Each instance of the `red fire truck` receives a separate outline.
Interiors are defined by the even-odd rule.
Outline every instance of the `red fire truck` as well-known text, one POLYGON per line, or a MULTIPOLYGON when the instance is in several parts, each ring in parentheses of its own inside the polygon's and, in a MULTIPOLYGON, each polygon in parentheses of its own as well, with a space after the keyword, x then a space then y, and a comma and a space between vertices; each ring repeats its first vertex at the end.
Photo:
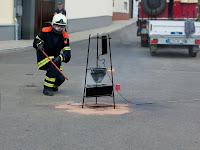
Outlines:
POLYGON ((137 24, 138 28, 137 32, 137 36, 141 36, 141 47, 150 47, 150 52, 152 56, 155 55, 160 45, 178 46, 187 47, 190 55, 194 58, 199 50, 200 40, 200 22, 197 21, 198 15, 198 0, 139 0, 138 19, 137 24))

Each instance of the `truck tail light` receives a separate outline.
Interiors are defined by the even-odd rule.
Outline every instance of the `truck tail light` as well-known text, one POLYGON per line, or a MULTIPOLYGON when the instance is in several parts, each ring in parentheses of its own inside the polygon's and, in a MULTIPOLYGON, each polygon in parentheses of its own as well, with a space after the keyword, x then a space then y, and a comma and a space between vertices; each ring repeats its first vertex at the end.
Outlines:
POLYGON ((151 43, 156 44, 158 43, 158 39, 153 39, 152 38, 151 43))
POLYGON ((146 39, 144 36, 143 41, 147 41, 147 37, 146 39))
POLYGON ((200 40, 195 40, 195 44, 200 45, 200 40))
POLYGON ((142 24, 142 28, 146 28, 146 24, 142 24))

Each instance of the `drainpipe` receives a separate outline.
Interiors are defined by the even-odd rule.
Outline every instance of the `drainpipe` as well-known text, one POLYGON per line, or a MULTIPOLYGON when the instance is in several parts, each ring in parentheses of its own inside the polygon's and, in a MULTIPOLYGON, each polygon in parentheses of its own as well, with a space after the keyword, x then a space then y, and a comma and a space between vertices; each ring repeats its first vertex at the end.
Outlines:
POLYGON ((14 13, 15 27, 15 40, 18 40, 18 21, 16 17, 17 17, 17 11, 16 13, 17 7, 17 0, 15 0, 14 3, 14 13))

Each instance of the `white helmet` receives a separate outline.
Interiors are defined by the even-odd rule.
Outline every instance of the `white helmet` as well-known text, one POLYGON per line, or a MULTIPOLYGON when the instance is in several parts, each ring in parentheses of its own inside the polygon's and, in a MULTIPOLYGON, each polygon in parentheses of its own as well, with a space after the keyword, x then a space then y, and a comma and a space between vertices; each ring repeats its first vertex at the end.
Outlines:
POLYGON ((57 14, 53 17, 52 22, 53 23, 51 23, 53 27, 53 31, 58 34, 63 34, 61 33, 65 30, 67 23, 67 19, 63 14, 59 13, 60 14, 57 14))
POLYGON ((60 14, 56 14, 53 18, 51 23, 53 27, 54 24, 59 25, 66 26, 67 24, 67 19, 63 14, 59 13, 60 14))

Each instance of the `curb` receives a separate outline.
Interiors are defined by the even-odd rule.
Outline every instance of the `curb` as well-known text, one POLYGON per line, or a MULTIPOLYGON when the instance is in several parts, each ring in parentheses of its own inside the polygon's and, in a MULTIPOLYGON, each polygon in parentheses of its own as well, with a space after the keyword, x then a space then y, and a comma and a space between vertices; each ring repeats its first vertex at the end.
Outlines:
MULTIPOLYGON (((98 34, 101 36, 101 35, 113 33, 121 30, 129 26, 130 26, 136 22, 132 22, 132 23, 126 25, 120 28, 112 30, 107 32, 102 33, 98 34)), ((91 37, 96 37, 96 35, 91 35, 91 37)))
MULTIPOLYGON (((119 28, 106 32, 98 33, 99 37, 100 36, 107 34, 113 33, 121 30, 135 23, 137 21, 133 20, 134 21, 129 24, 123 26, 119 28)), ((84 40, 88 39, 89 35, 88 33, 88 37, 80 38, 82 39, 71 41, 70 39, 70 43, 74 43, 75 42, 84 40)), ((93 38, 97 37, 97 34, 91 34, 91 36, 89 37, 93 38)))
POLYGON ((0 53, 3 52, 10 52, 13 51, 11 52, 17 51, 21 51, 25 49, 26 48, 31 48, 33 46, 23 46, 25 47, 20 47, 12 48, 4 49, 0 49, 0 53))
MULTIPOLYGON (((33 46, 31 45, 27 46, 25 46, 12 48, 0 49, 0 53, 3 52, 13 52, 22 51, 26 49, 24 48, 30 48, 33 46)), ((113 33, 123 29, 124 28, 125 28, 135 23, 135 20, 132 21, 132 22, 116 29, 112 30, 106 32, 98 33, 98 35, 102 36, 103 35, 113 33)), ((79 39, 75 40, 70 40, 70 43, 72 43, 85 40, 88 39, 89 35, 88 33, 88 37, 83 37, 79 39)), ((93 38, 97 36, 97 34, 93 34, 92 33, 90 37, 93 38)))

